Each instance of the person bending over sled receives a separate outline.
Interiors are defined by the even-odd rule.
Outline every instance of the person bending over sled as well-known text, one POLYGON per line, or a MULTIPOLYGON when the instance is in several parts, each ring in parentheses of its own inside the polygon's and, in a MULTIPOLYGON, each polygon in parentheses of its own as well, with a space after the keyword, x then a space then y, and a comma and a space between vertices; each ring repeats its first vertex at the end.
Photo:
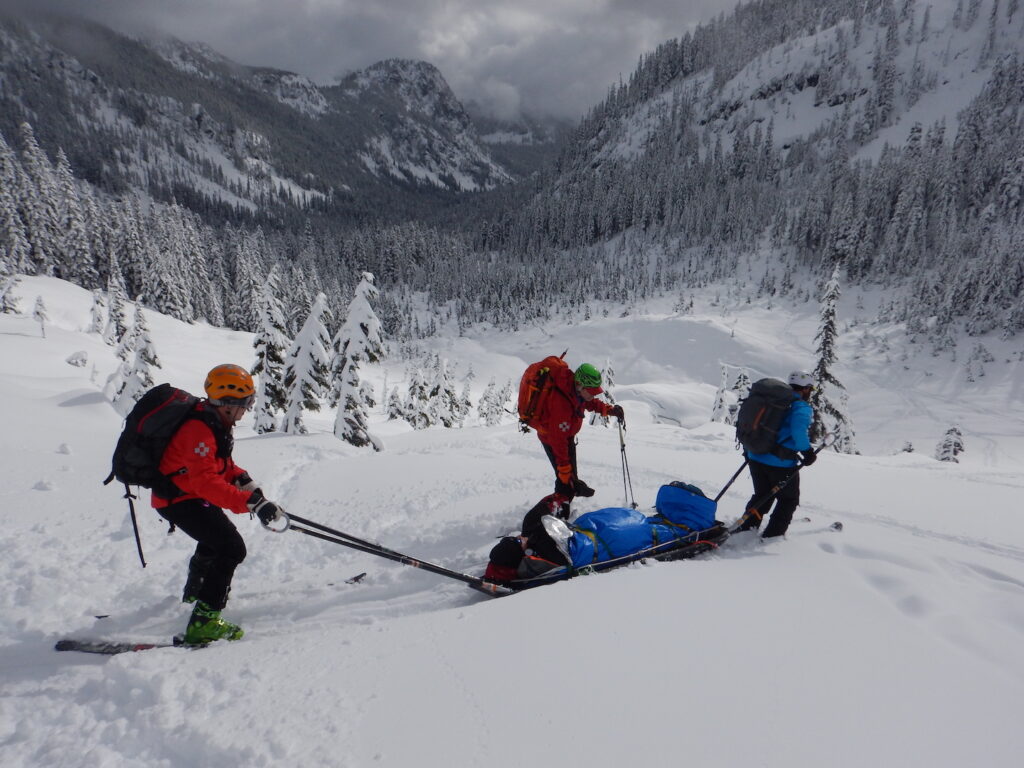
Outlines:
MULTIPOLYGON (((545 379, 543 387, 539 393, 541 402, 524 422, 534 427, 555 472, 555 493, 567 502, 576 496, 591 497, 596 492, 578 477, 575 436, 581 430, 585 411, 595 412, 604 417, 615 416, 620 422, 624 420, 624 411, 620 405, 612 405, 596 398, 602 392, 600 371, 589 363, 581 364, 574 373, 560 358, 551 357, 541 363, 551 363, 543 369, 545 379)), ((539 364, 534 364, 524 376, 524 382, 530 375, 530 370, 539 364)))
MULTIPOLYGON (((792 391, 792 402, 778 429, 774 446, 769 452, 757 453, 745 450, 753 486, 753 494, 747 504, 742 522, 733 532, 739 532, 759 528, 763 517, 768 516, 774 499, 776 504, 761 538, 765 539, 785 535, 800 501, 798 458, 803 458, 802 466, 810 466, 818 459, 810 444, 809 430, 814 412, 808 401, 813 389, 813 376, 808 372, 796 371, 790 374, 788 383, 792 391), (785 485, 774 498, 771 490, 784 481, 785 485)), ((783 382, 776 383, 784 389, 783 382)))
POLYGON ((207 398, 200 401, 171 439, 159 465, 160 472, 169 478, 179 495, 162 491, 168 498, 153 490, 151 504, 162 517, 198 542, 190 563, 182 601, 195 604, 183 639, 187 645, 203 644, 222 639, 237 640, 244 634, 240 627, 221 618, 220 614, 226 604, 235 568, 245 559, 246 549, 242 538, 223 510, 227 509, 236 514, 255 513, 265 525, 278 518, 283 510, 267 499, 245 470, 235 464, 232 458, 233 427, 252 405, 255 390, 252 377, 239 365, 225 364, 214 367, 207 375, 204 387, 207 398))

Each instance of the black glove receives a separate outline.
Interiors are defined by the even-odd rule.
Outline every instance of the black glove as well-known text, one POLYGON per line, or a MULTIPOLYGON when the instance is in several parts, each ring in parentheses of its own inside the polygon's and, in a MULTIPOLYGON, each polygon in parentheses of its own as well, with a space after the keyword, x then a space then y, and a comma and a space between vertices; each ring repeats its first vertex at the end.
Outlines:
POLYGON ((618 418, 620 422, 624 423, 624 411, 621 405, 614 405, 609 412, 611 416, 618 418))
POLYGON ((555 486, 555 493, 566 501, 571 501, 576 494, 574 486, 569 484, 564 483, 556 479, 555 486))
POLYGON ((800 452, 803 460, 802 466, 809 466, 813 464, 817 459, 817 454, 813 450, 809 450, 800 452))
POLYGON ((256 514, 262 524, 267 525, 280 518, 283 512, 278 506, 265 498, 262 491, 257 488, 250 496, 247 506, 252 513, 256 514))
POLYGON ((244 472, 233 480, 233 484, 243 491, 250 492, 255 491, 258 486, 247 472, 244 472))

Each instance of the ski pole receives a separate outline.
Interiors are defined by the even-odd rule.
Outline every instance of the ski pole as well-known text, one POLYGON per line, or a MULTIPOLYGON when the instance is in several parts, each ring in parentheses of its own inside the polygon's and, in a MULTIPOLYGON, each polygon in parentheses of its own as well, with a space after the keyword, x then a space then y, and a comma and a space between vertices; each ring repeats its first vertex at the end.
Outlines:
POLYGON ((746 458, 743 463, 725 485, 714 499, 716 503, 720 500, 727 490, 735 481, 742 471, 748 464, 749 462, 746 458))
POLYGON ((624 437, 624 429, 621 419, 618 422, 618 429, 620 440, 620 448, 624 485, 624 495, 626 500, 630 501, 630 505, 632 509, 637 509, 638 506, 633 495, 630 472, 629 470, 624 437))
MULTIPOLYGON (((759 523, 764 514, 759 510, 764 504, 768 503, 777 496, 786 485, 794 479, 805 465, 800 463, 795 466, 794 471, 771 488, 768 494, 749 506, 743 514, 730 529, 730 533, 736 533, 751 517, 755 517, 759 523)), ((820 451, 834 443, 834 436, 830 432, 819 447, 812 450, 813 454, 817 455, 820 451)))
POLYGON ((133 500, 137 497, 131 493, 129 485, 125 482, 125 494, 124 498, 128 500, 130 515, 137 547, 138 553, 142 567, 145 568, 147 564, 144 558, 137 518, 133 500))
POLYGON ((313 537, 397 562, 467 583, 477 589, 496 595, 509 594, 511 590, 489 582, 481 578, 455 571, 436 564, 414 558, 399 552, 350 535, 296 515, 287 514, 288 522, 287 527, 278 531, 291 530, 313 537))
POLYGON ((305 518, 287 512, 288 523, 296 522, 328 534, 337 538, 347 540, 359 545, 375 549, 375 550, 391 552, 393 554, 402 554, 387 548, 380 544, 356 537, 305 518))

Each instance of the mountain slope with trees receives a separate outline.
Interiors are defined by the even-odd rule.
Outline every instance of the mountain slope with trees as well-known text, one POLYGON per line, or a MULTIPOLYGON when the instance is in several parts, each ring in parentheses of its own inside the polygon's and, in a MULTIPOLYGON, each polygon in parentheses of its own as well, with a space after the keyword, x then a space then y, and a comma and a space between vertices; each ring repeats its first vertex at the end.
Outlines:
MULTIPOLYGON (((518 184, 445 198, 436 184, 408 186, 409 195, 367 192, 357 199, 382 213, 336 215, 311 197, 307 208, 256 221, 197 217, 183 200, 125 194, 115 198, 104 179, 77 175, 71 159, 84 148, 46 148, 31 121, 3 134, 0 221, 4 223, 0 277, 10 283, 19 272, 53 274, 99 290, 124 282, 124 293, 174 317, 257 331, 264 278, 276 267, 285 332, 294 338, 320 291, 335 318, 342 316, 363 271, 375 275, 381 323, 399 346, 450 325, 462 331, 477 322, 512 329, 557 318, 583 322, 598 312, 628 312, 657 296, 671 296, 682 313, 698 291, 715 290, 724 308, 747 302, 818 302, 833 273, 856 302, 862 321, 905 329, 897 354, 955 355, 963 334, 975 336, 959 354, 967 376, 976 377, 991 360, 991 337, 1013 338, 1024 326, 1020 251, 1024 164, 1022 31, 1024 16, 1017 3, 998 0, 850 1, 757 0, 658 47, 583 120, 554 166, 518 184)), ((263 70, 260 97, 307 126, 322 126, 344 98, 374 109, 436 99, 441 85, 433 68, 394 60, 353 76, 315 98, 278 74, 263 70)), ((179 46, 146 54, 177 72, 227 86, 219 73, 228 65, 207 50, 179 46)), ((466 124, 457 106, 449 105, 427 132, 457 131, 466 124)), ((392 165, 378 164, 374 184, 404 184, 397 154, 392 165)), ((44 119, 37 130, 52 136, 54 125, 44 119)), ((358 151, 349 151, 343 162, 358 162, 358 151)))
POLYGON ((650 279, 675 268, 689 286, 735 274, 741 255, 768 249, 773 253, 754 295, 788 294, 791 270, 807 267, 825 279, 839 263, 850 281, 892 290, 879 319, 903 322, 941 352, 957 332, 1014 334, 1024 328, 1020 251, 1024 143, 1022 99, 1024 14, 1017 3, 997 0, 822 2, 803 0, 762 0, 741 5, 733 14, 659 46, 585 118, 554 169, 513 207, 505 198, 476 236, 480 245, 519 253, 584 250, 628 234, 665 257, 650 279))

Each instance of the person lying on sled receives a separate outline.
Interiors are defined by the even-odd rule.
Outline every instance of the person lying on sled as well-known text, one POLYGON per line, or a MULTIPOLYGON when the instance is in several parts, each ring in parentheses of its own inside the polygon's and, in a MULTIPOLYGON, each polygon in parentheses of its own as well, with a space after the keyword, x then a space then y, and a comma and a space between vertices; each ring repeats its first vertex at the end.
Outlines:
POLYGON ((569 516, 557 497, 547 496, 526 514, 520 536, 503 538, 491 551, 485 578, 500 581, 531 578, 558 567, 582 568, 598 563, 634 554, 648 548, 686 538, 714 524, 714 502, 706 498, 695 486, 674 485, 662 487, 657 505, 658 514, 650 517, 635 509, 607 508, 582 514, 570 526, 561 518, 569 516))
POLYGON ((484 579, 503 581, 531 578, 553 569, 567 565, 569 561, 544 529, 544 517, 559 517, 567 520, 570 513, 569 502, 556 493, 545 497, 527 512, 523 520, 520 535, 503 537, 491 551, 484 579))

